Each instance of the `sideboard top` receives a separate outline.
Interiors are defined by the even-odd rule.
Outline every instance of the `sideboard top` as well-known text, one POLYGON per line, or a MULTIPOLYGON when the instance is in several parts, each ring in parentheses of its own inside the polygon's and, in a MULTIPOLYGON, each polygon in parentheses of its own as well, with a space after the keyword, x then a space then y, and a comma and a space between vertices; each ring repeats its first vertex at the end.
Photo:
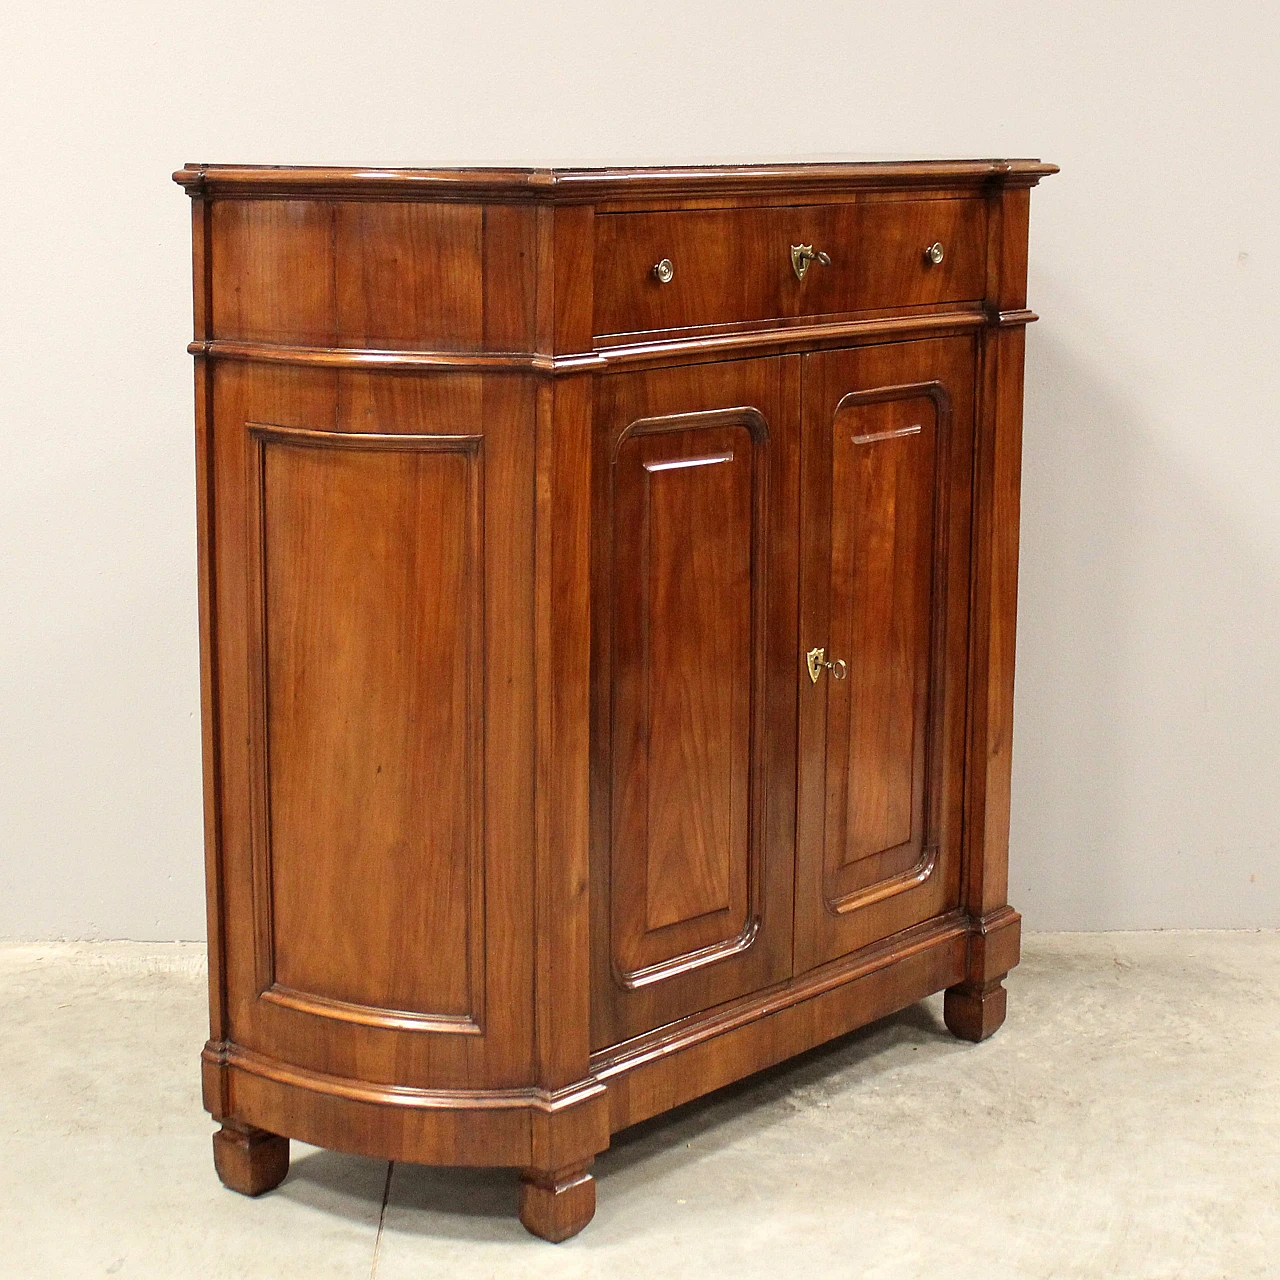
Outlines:
POLYGON ((808 162, 663 166, 467 167, 430 169, 188 164, 172 176, 189 194, 406 199, 488 199, 572 203, 640 197, 685 197, 827 192, 865 188, 915 188, 999 185, 1030 186, 1058 171, 1057 166, 1034 159, 869 159, 849 157, 808 162))

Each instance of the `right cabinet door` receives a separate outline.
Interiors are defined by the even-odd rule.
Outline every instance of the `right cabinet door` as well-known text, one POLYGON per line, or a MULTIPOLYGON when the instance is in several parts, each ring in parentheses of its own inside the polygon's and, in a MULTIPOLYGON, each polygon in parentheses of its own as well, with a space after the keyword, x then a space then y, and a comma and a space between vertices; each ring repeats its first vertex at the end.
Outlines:
POLYGON ((801 586, 798 812, 794 948, 797 973, 845 955, 958 907, 960 897, 972 463, 977 343, 967 335, 814 354, 804 358, 802 385, 801 586))

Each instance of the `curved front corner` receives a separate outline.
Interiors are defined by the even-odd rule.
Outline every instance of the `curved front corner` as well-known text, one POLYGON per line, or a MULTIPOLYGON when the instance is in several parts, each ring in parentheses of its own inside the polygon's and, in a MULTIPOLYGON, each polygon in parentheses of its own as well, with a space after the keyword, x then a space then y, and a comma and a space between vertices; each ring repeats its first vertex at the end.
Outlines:
POLYGON ((545 1162, 550 1151, 556 1160, 588 1159, 609 1145, 609 1124, 605 1085, 590 1077, 555 1092, 536 1089, 430 1089, 381 1084, 304 1069, 230 1045, 205 1049, 206 1093, 212 1076, 229 1115, 242 1123, 321 1147, 376 1158, 437 1165, 529 1167, 545 1162))

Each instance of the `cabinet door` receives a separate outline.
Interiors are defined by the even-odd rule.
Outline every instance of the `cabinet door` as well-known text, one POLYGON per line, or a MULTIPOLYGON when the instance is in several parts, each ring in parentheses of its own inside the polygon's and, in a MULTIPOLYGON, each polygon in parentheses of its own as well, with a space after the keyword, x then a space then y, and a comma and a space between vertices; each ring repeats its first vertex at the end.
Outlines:
POLYGON ((607 376, 599 380, 596 403, 593 652, 593 1039, 598 1049, 785 977, 791 970, 795 717, 793 669, 797 609, 798 358, 757 360, 607 376))
POLYGON ((976 353, 973 340, 964 337, 886 345, 806 356, 803 368, 799 788, 795 939, 797 972, 847 954, 959 905, 968 595, 968 547, 976 353))

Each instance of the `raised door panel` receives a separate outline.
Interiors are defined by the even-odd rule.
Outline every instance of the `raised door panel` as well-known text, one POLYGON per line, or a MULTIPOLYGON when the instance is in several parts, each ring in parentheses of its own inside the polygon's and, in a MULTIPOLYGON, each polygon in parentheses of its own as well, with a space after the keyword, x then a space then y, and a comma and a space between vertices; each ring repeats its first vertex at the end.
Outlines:
POLYGON ((832 420, 830 617, 827 631, 831 655, 848 655, 826 681, 828 730, 826 815, 829 889, 839 898, 920 862, 923 848, 923 777, 929 689, 932 587, 934 575, 938 446, 948 406, 935 389, 903 391, 888 397, 850 393, 842 399, 832 420))
POLYGON ((806 358, 802 634, 809 661, 801 674, 801 742, 796 941, 797 968, 807 969, 941 913, 958 904, 966 616, 967 531, 974 368, 973 345, 966 338, 827 354, 806 358))
POLYGON ((764 621, 752 604, 762 585, 752 581, 753 562, 760 563, 767 462, 767 425, 752 411, 679 415, 634 424, 619 445, 614 463, 615 527, 613 567, 614 670, 614 870, 618 880, 641 891, 614 896, 614 962, 624 979, 634 983, 655 968, 710 947, 735 945, 748 923, 748 806, 751 790, 751 709, 760 707, 759 683, 764 673, 753 625, 764 621))
POLYGON ((785 362, 768 361, 604 379, 599 399, 597 503, 604 516, 598 548, 595 665, 597 752, 593 799, 593 889, 596 896, 594 1042, 599 1048, 785 975, 789 960, 790 839, 781 828, 793 810, 784 759, 794 720, 770 700, 788 663, 784 618, 794 635, 795 529, 782 519, 795 506, 795 429, 780 395, 785 362))

